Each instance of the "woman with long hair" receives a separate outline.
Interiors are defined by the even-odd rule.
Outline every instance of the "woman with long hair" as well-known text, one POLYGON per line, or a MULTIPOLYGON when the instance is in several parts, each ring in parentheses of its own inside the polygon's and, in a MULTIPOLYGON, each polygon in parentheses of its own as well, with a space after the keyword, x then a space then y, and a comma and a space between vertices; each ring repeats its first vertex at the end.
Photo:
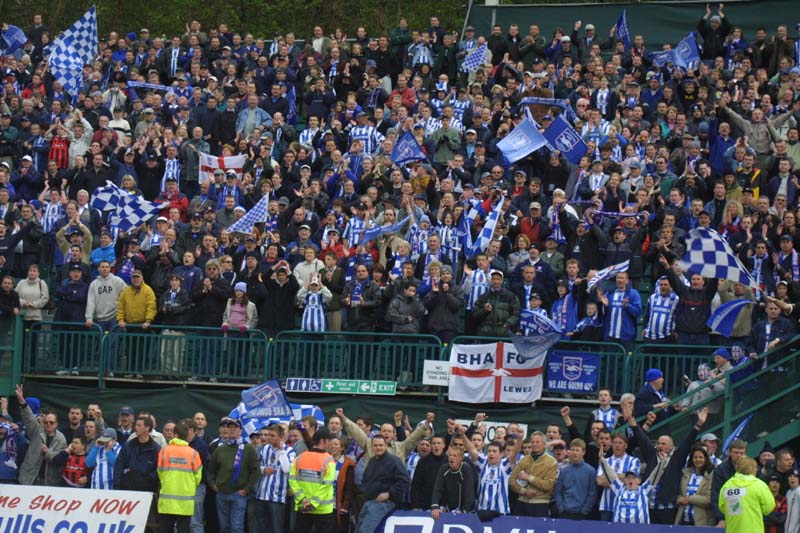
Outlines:
POLYGON ((717 523, 710 502, 713 466, 707 451, 702 445, 696 444, 692 449, 689 459, 689 466, 683 469, 683 473, 680 484, 680 491, 677 500, 679 506, 675 520, 676 525, 713 526, 717 523))

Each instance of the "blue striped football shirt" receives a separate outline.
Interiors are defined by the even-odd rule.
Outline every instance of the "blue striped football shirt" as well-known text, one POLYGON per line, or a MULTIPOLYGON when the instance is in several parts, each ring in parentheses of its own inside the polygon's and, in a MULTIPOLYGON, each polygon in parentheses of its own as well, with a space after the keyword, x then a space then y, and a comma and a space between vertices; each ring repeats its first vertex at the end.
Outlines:
POLYGON ((290 446, 283 444, 282 448, 278 449, 272 446, 264 446, 259 451, 259 456, 261 476, 257 486, 256 497, 260 500, 281 503, 286 503, 289 476, 289 472, 282 472, 280 461, 281 455, 285 455, 289 465, 293 462, 296 456, 295 450, 290 446), (274 472, 269 475, 264 475, 263 470, 268 467, 274 468, 274 472))
POLYGON ((647 339, 658 340, 671 336, 675 330, 675 310, 679 301, 679 297, 672 291, 669 296, 663 296, 656 292, 650 295, 648 300, 649 314, 649 319, 643 333, 647 339))
POLYGON ((480 454, 476 462, 480 468, 479 481, 478 510, 489 510, 505 515, 510 514, 508 487, 510 476, 513 470, 513 466, 507 458, 502 458, 498 464, 494 465, 490 464, 485 454, 480 454))
POLYGON ((470 275, 466 277, 464 285, 467 310, 474 310, 477 299, 483 294, 489 290, 489 274, 476 268, 470 275))
POLYGON ((104 445, 99 445, 89 452, 89 457, 87 457, 87 466, 95 464, 92 471, 91 482, 91 488, 101 490, 113 490, 114 465, 118 455, 121 450, 121 445, 117 442, 110 452, 104 445))
POLYGON ((384 137, 375 127, 368 125, 363 126, 355 126, 350 129, 350 143, 359 140, 363 142, 364 148, 364 153, 372 155, 376 152, 384 138, 384 137))
MULTIPOLYGON (((695 495, 704 477, 704 476, 693 470, 687 484, 687 496, 695 495)), ((694 523, 695 518, 694 513, 694 505, 686 505, 683 518, 685 522, 694 523)))
POLYGON ((592 411, 593 420, 598 421, 604 422, 609 431, 613 431, 615 427, 617 419, 620 414, 615 408, 611 407, 606 410, 599 408, 592 411))
MULTIPOLYGON (((605 461, 612 467, 617 474, 624 474, 629 471, 633 471, 639 474, 641 467, 640 460, 625 453, 622 457, 612 456, 605 461)), ((606 487, 602 493, 599 506, 599 511, 612 511, 614 508, 615 497, 614 490, 610 487, 606 487)), ((597 471, 598 476, 604 476, 602 465, 599 465, 597 471)))
POLYGON ((612 486, 616 496, 614 501, 613 516, 612 522, 619 523, 648 524, 650 523, 648 504, 648 495, 654 489, 649 481, 644 481, 636 490, 630 490, 626 488, 624 483, 618 479, 615 479, 612 486))

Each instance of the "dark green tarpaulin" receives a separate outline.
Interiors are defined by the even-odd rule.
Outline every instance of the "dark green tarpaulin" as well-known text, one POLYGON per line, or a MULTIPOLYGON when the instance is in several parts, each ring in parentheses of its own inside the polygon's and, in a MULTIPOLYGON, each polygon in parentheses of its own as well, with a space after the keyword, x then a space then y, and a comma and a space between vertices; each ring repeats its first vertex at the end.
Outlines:
MULTIPOLYGON (((114 423, 120 406, 129 405, 136 410, 150 411, 156 416, 159 426, 166 420, 190 417, 197 411, 204 411, 212 424, 238 404, 240 391, 220 388, 187 388, 179 386, 162 388, 113 388, 99 389, 92 387, 73 386, 29 379, 25 383, 25 395, 40 397, 43 406, 54 408, 61 415, 65 415, 71 405, 77 405, 85 408, 89 402, 99 402, 108 423, 114 423)), ((349 416, 368 415, 377 423, 391 420, 395 411, 402 410, 409 416, 413 425, 424 417, 426 412, 433 411, 437 414, 436 430, 446 431, 445 419, 450 418, 473 418, 476 412, 486 411, 491 420, 526 422, 530 428, 544 430, 547 423, 559 423, 563 426, 559 412, 559 406, 552 404, 541 404, 533 408, 528 405, 494 408, 490 406, 447 403, 438 406, 432 398, 415 398, 411 396, 384 397, 336 395, 289 395, 290 402, 318 404, 327 415, 342 407, 349 416)), ((590 413, 588 408, 574 408, 576 422, 581 430, 590 413)))
MULTIPOLYGON (((562 27, 569 35, 573 29, 575 21, 582 20, 581 35, 585 26, 590 23, 596 26, 598 35, 607 40, 609 30, 617 21, 624 7, 627 11, 628 24, 631 35, 642 34, 648 47, 652 49, 660 48, 663 43, 675 44, 696 28, 698 20, 704 16, 706 3, 683 2, 673 3, 648 2, 631 4, 585 4, 567 6, 545 5, 516 5, 494 6, 473 5, 468 22, 476 28, 478 35, 490 35, 493 20, 507 30, 509 25, 515 23, 519 25, 521 34, 526 35, 531 24, 539 24, 542 35, 550 39, 556 27, 562 27)), ((794 26, 800 22, 800 0, 768 0, 725 3, 724 11, 732 25, 743 27, 745 40, 752 40, 757 26, 765 26, 769 35, 773 34, 777 25, 784 24, 789 25, 789 34, 793 39, 798 34, 794 26)), ((712 11, 716 14, 718 2, 712 2, 712 11)))

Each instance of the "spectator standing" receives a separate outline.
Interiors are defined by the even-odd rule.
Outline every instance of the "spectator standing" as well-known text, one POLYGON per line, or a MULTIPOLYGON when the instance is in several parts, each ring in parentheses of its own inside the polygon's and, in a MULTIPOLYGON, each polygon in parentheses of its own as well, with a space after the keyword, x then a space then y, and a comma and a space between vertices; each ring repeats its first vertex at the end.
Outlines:
POLYGON ((194 500, 197 488, 201 482, 203 465, 200 454, 189 445, 190 424, 195 425, 190 419, 185 419, 178 422, 175 426, 176 437, 169 441, 168 446, 159 451, 157 469, 160 485, 158 501, 159 531, 166 533, 171 533, 173 529, 179 533, 189 533, 190 529, 191 518, 194 512, 194 500))
POLYGON ((581 439, 574 439, 570 442, 569 457, 569 464, 560 470, 554 493, 556 506, 560 518, 576 520, 584 520, 589 519, 596 500, 596 479, 595 470, 583 460, 586 450, 586 443, 581 439))

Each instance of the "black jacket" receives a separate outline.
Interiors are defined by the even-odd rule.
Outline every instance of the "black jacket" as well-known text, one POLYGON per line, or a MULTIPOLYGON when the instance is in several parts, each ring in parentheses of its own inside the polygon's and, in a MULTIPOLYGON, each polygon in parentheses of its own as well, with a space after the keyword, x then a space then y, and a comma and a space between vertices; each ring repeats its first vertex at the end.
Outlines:
POLYGON ((58 284, 55 290, 55 297, 57 301, 57 306, 55 314, 55 322, 72 322, 83 323, 85 320, 85 312, 88 296, 89 285, 83 279, 75 283, 71 281, 65 284, 58 284))
POLYGON ((399 457, 387 452, 381 456, 375 456, 370 459, 364 473, 361 488, 366 500, 374 500, 381 492, 389 492, 390 500, 399 505, 410 486, 410 480, 403 461, 399 457))
POLYGON ((443 451, 441 455, 437 456, 430 454, 420 459, 414 471, 414 476, 411 485, 411 507, 415 509, 427 509, 431 508, 434 485, 441 467, 447 467, 448 461, 446 451, 443 451))
POLYGON ((265 328, 271 332, 277 332, 294 329, 295 323, 295 301, 299 286, 297 279, 290 274, 286 283, 281 285, 273 278, 265 280, 266 292, 262 307, 259 311, 259 326, 265 328))
POLYGON ((475 469, 465 460, 460 466, 459 470, 455 471, 451 470, 448 464, 444 464, 439 470, 437 474, 432 497, 432 508, 443 508, 447 510, 454 510, 458 509, 464 512, 472 512, 475 506, 476 496, 475 469))
POLYGON ((221 327, 223 314, 232 292, 230 284, 223 278, 217 278, 213 283, 211 288, 208 292, 204 292, 204 285, 201 281, 193 287, 191 298, 196 306, 196 324, 203 326, 217 328, 221 327))

